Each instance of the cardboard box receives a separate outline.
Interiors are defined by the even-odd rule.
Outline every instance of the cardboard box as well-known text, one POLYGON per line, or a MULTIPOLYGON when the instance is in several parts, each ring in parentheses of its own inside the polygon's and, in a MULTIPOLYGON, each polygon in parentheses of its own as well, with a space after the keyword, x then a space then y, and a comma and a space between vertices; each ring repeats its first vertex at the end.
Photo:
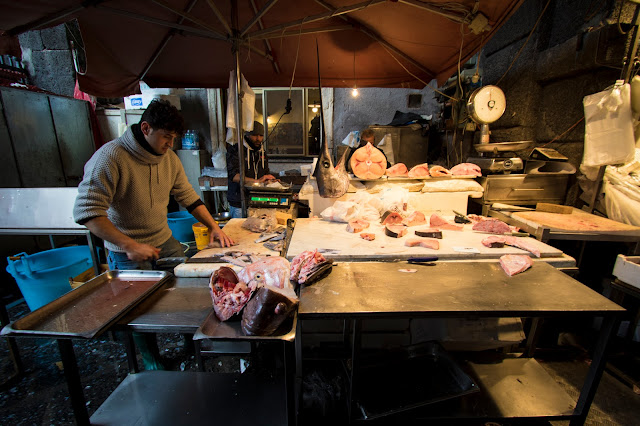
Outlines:
MULTIPOLYGON (((72 278, 69 278, 69 283, 73 289, 74 289, 89 281, 95 277, 94 269, 91 267, 80 274, 72 278)), ((100 272, 101 274, 109 270, 108 264, 100 264, 100 272)))
POLYGON ((206 188, 220 186, 227 186, 228 182, 227 178, 218 177, 202 176, 198 178, 199 186, 202 187, 206 188))

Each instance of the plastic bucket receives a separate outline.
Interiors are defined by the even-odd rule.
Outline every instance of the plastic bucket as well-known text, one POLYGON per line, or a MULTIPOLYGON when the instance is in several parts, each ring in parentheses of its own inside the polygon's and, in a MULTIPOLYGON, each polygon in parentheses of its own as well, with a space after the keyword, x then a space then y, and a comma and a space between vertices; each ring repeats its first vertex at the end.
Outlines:
POLYGON ((81 273, 92 266, 91 252, 88 246, 74 246, 45 251, 30 255, 23 252, 7 258, 8 264, 6 269, 14 278, 29 308, 33 311, 72 290, 68 279, 81 273))
POLYGON ((192 229, 192 225, 198 222, 196 218, 187 211, 178 211, 180 212, 168 213, 168 224, 174 237, 181 242, 190 242, 194 241, 194 233, 192 229))
POLYGON ((208 228, 203 224, 198 222, 194 224, 193 223, 192 227, 195 238, 196 246, 198 250, 202 250, 208 247, 210 237, 208 228))

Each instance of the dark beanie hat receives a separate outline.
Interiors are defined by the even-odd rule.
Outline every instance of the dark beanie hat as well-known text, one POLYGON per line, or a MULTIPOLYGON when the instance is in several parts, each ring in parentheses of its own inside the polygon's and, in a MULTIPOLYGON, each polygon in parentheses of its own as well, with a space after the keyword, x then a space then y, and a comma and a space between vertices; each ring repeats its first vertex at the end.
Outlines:
POLYGON ((253 130, 248 134, 255 136, 264 136, 264 126, 260 123, 256 121, 254 121, 253 126, 253 130))

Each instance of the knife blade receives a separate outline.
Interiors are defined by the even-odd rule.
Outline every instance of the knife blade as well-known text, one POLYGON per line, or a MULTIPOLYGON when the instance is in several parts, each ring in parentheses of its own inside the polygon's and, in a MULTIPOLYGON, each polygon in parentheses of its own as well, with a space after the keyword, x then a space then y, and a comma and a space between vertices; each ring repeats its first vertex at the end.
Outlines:
POLYGON ((224 260, 219 257, 205 257, 195 258, 193 257, 188 259, 185 263, 189 264, 192 263, 204 264, 217 263, 230 263, 226 260, 224 260))

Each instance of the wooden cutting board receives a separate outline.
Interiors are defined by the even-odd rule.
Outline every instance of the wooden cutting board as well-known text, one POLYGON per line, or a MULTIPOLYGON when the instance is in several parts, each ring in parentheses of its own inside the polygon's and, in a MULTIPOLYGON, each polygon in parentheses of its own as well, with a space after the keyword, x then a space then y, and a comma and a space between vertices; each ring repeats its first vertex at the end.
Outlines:
MULTIPOLYGON (((237 244, 229 248, 221 248, 219 242, 215 241, 215 247, 204 249, 195 254, 192 258, 203 258, 212 257, 231 250, 262 255, 279 255, 279 252, 268 249, 261 243, 255 243, 255 241, 260 235, 260 233, 255 233, 241 227, 246 219, 232 219, 223 227, 223 231, 237 244)), ((228 264, 214 263, 209 264, 185 263, 174 267, 174 274, 179 277, 206 277, 210 276, 212 272, 222 266, 232 266, 228 264)), ((233 268, 238 271, 242 268, 233 268)))
MULTIPOLYGON (((289 260, 306 250, 322 249, 333 250, 325 255, 337 261, 406 259, 411 257, 428 256, 436 256, 442 260, 467 259, 496 259, 505 254, 529 254, 523 250, 514 247, 506 246, 502 248, 486 248, 480 241, 492 234, 482 233, 471 230, 472 224, 465 225, 463 231, 451 231, 443 230, 443 239, 439 240, 440 249, 436 250, 420 247, 407 247, 403 245, 408 238, 416 237, 414 233, 415 229, 422 229, 428 227, 424 225, 409 228, 408 234, 401 238, 393 238, 385 235, 383 226, 379 224, 373 224, 363 232, 373 233, 377 236, 374 241, 367 241, 361 238, 358 233, 354 234, 346 231, 347 224, 327 221, 320 219, 297 219, 292 238, 286 256, 289 260), (464 252, 460 248, 473 248, 477 253, 464 252)), ((526 237, 529 243, 534 244, 541 252, 541 257, 562 257, 562 251, 532 238, 526 237)), ((453 217, 445 217, 448 221, 453 222, 453 217)))
POLYGON ((547 227, 553 230, 572 231, 596 233, 603 233, 601 232, 620 234, 636 235, 640 236, 640 227, 633 226, 595 215, 585 212, 579 209, 574 208, 572 214, 564 214, 534 211, 528 212, 515 212, 511 216, 527 224, 536 228, 543 227, 547 227))

